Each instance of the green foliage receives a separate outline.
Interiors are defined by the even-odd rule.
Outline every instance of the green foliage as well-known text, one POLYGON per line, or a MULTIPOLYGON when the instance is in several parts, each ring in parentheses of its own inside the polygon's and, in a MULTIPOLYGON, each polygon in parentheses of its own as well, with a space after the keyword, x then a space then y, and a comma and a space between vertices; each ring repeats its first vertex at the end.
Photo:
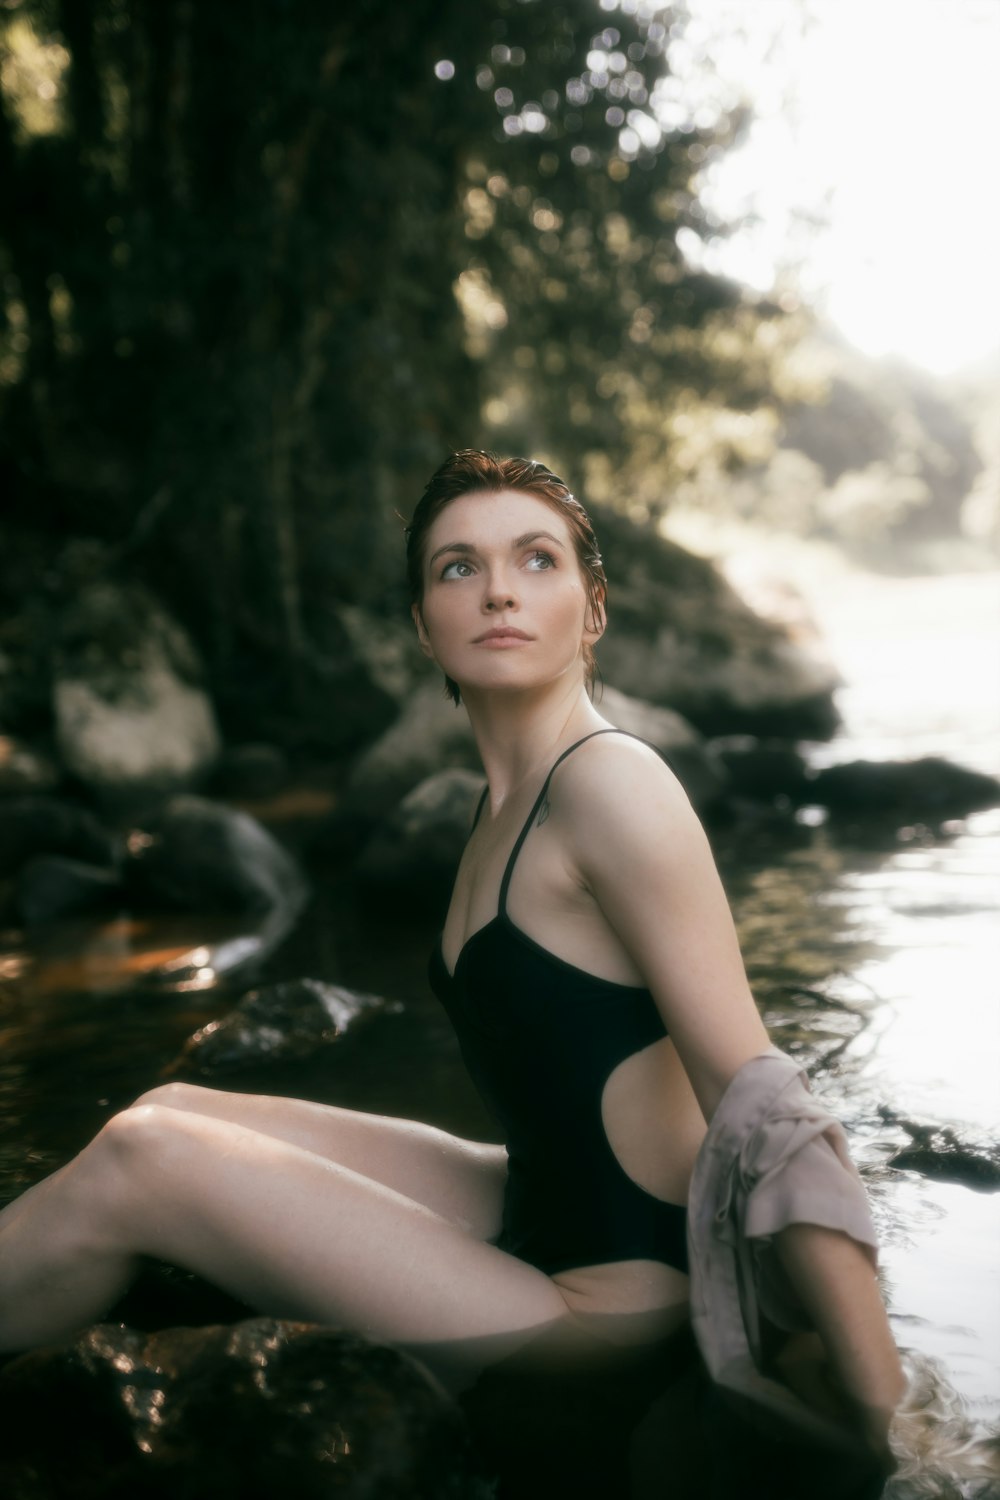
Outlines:
POLYGON ((423 480, 449 447, 479 444, 546 453, 606 499, 626 481, 647 507, 661 504, 678 446, 671 412, 753 405, 766 393, 774 349, 732 287, 691 271, 676 246, 679 229, 700 229, 696 172, 738 127, 660 129, 652 102, 683 13, 632 4, 610 13, 591 0, 435 0, 196 4, 183 0, 8 0, 0 136, 5 211, 0 236, 6 324, 0 348, 0 471, 15 528, 98 540, 172 600, 221 673, 256 655, 285 665, 280 691, 308 693, 310 652, 330 636, 332 605, 344 601, 401 608, 398 511, 408 515, 423 480))

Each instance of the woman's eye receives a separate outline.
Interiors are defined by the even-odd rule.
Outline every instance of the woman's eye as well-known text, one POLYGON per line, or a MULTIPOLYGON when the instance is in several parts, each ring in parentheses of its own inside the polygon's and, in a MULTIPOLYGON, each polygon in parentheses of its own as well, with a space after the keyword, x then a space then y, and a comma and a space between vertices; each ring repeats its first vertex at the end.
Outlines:
POLYGON ((440 575, 441 579, 446 579, 450 576, 467 577, 473 572, 472 565, 467 561, 463 559, 458 559, 446 564, 443 568, 440 575), (451 571, 457 569, 462 569, 467 570, 456 574, 451 571))
POLYGON ((536 550, 531 555, 529 559, 529 564, 536 570, 540 569, 543 570, 554 567, 556 565, 554 556, 550 553, 543 550, 536 550))

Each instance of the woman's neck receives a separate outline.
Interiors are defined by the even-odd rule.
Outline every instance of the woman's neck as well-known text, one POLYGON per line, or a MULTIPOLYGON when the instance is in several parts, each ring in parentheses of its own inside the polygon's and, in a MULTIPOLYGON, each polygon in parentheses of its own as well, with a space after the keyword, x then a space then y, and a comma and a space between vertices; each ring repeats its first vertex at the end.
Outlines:
POLYGON ((562 749, 593 730, 609 727, 591 703, 583 683, 574 683, 571 689, 549 687, 542 693, 462 693, 489 786, 489 816, 495 819, 511 799, 527 784, 537 784, 562 749))

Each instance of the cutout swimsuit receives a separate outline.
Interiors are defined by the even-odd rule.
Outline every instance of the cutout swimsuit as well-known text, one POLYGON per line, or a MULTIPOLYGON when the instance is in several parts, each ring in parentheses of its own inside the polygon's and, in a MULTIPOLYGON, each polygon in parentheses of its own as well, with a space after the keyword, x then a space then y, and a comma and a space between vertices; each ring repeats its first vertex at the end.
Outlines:
MULTIPOLYGON (((467 1070, 501 1129, 509 1155, 499 1247, 550 1275, 573 1268, 638 1259, 655 1260, 687 1273, 686 1209, 647 1192, 624 1171, 607 1138, 601 1114, 602 1093, 611 1074, 623 1060, 668 1035, 649 989, 600 978, 556 956, 519 929, 506 914, 507 896, 515 862, 542 806, 554 771, 567 756, 596 734, 628 732, 600 729, 571 745, 553 764, 509 856, 501 884, 497 915, 467 938, 451 975, 445 966, 440 937, 429 963, 429 982, 454 1026, 467 1070)), ((486 801, 483 793, 473 828, 486 801)))

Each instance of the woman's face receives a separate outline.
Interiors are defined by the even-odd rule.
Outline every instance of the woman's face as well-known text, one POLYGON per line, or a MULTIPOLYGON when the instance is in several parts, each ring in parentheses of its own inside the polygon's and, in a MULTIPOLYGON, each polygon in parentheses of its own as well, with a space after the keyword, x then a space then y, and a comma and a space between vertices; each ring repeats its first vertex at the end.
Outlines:
POLYGON ((425 540, 423 566, 424 594, 422 604, 412 610, 422 648, 465 693, 479 689, 523 689, 542 686, 572 671, 583 675, 582 647, 599 639, 604 623, 591 620, 587 590, 568 527, 558 511, 535 495, 510 490, 497 493, 474 492, 451 501, 432 523, 425 540))

